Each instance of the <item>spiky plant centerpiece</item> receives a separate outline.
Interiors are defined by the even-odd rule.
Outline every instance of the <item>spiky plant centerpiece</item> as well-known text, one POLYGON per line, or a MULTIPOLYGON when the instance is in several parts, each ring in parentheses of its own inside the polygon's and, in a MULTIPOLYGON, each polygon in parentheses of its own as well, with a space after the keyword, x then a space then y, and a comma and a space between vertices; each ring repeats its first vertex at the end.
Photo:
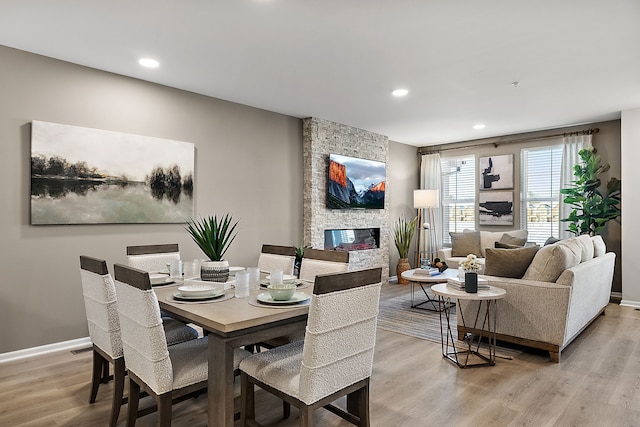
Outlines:
POLYGON ((198 246, 209 259, 210 261, 202 263, 201 270, 201 279, 206 281, 225 282, 228 280, 229 272, 229 264, 223 257, 231 244, 237 235, 236 229, 238 222, 233 223, 232 215, 226 214, 219 219, 216 215, 189 221, 185 227, 187 231, 198 246))
POLYGON ((398 283, 403 284, 409 284, 408 280, 401 277, 402 272, 409 270, 411 267, 408 260, 408 256, 411 244, 417 226, 418 216, 409 221, 404 217, 400 217, 394 227, 394 241, 400 257, 396 270, 398 283))

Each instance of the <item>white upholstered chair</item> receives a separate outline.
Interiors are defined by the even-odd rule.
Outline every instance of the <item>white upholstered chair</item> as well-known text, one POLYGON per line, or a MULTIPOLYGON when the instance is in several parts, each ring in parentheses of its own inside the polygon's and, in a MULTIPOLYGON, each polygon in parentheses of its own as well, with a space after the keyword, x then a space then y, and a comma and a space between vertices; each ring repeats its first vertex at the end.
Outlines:
POLYGON ((262 272, 270 272, 276 269, 282 270, 285 275, 292 275, 295 261, 295 248, 292 246, 286 246, 268 245, 264 244, 262 247, 260 256, 258 262, 258 266, 262 272))
POLYGON ((349 252, 345 251, 331 251, 308 248, 304 250, 300 271, 300 279, 303 280, 313 282, 317 275, 330 273, 347 271, 349 267, 349 252))
POLYGON ((314 409, 326 406, 340 397, 346 395, 349 414, 338 408, 331 406, 331 411, 357 425, 369 426, 369 381, 372 369, 381 281, 381 268, 376 268, 316 276, 304 342, 300 341, 249 356, 240 363, 242 392, 241 425, 254 424, 255 413, 254 404, 254 384, 300 409, 300 426, 312 426, 314 409))
MULTIPOLYGON (((173 399, 199 393, 206 389, 208 377, 208 337, 192 340, 167 347, 157 298, 151 287, 149 276, 147 272, 122 265, 117 263, 114 268, 116 290, 118 298, 118 308, 124 355, 129 373, 129 387, 128 426, 134 426, 137 418, 139 397, 141 388, 156 400, 158 407, 158 426, 169 426, 171 423, 173 399)), ((237 368, 241 359, 249 355, 245 350, 237 349, 234 355, 234 366, 237 368)))
POLYGON ((126 250, 127 254, 127 262, 129 266, 135 268, 149 272, 162 272, 167 271, 167 264, 174 260, 180 260, 179 244, 175 243, 173 244, 143 245, 135 246, 127 246, 126 250))
POLYGON ((95 402, 100 383, 105 383, 109 381, 109 363, 114 365, 114 386, 109 426, 115 426, 119 415, 121 405, 127 402, 123 398, 125 367, 120 331, 120 325, 117 310, 117 302, 114 283, 111 276, 108 272, 106 261, 86 256, 80 256, 81 278, 86 313, 90 337, 93 345, 93 359, 92 382, 89 403, 95 402))

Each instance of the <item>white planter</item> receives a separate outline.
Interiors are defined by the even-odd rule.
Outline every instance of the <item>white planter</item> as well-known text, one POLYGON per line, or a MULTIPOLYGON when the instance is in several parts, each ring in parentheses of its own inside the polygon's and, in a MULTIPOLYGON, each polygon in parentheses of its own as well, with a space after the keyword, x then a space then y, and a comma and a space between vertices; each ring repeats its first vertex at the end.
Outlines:
POLYGON ((229 275, 229 263, 225 259, 220 261, 203 261, 201 265, 200 274, 201 280, 205 281, 220 282, 227 282, 229 275))

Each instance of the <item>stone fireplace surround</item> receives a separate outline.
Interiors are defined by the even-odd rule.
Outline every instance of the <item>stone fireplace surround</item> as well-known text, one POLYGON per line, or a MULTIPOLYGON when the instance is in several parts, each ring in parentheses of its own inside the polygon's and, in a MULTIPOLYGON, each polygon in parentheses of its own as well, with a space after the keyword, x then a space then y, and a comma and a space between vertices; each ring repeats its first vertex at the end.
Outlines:
POLYGON ((304 190, 303 211, 304 243, 319 249, 324 249, 324 232, 328 229, 380 228, 379 247, 375 249, 350 251, 350 269, 381 267, 383 283, 389 280, 389 198, 387 192, 384 209, 361 209, 347 210, 327 209, 326 204, 329 154, 337 154, 386 162, 387 168, 387 178, 389 175, 388 138, 382 135, 316 118, 305 118, 303 122, 303 148, 304 190))

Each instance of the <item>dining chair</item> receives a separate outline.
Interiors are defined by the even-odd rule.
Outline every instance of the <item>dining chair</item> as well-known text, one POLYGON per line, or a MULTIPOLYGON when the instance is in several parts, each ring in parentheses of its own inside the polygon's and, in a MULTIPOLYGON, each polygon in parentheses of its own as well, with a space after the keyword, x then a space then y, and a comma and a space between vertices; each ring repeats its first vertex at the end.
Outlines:
POLYGON ((258 262, 258 266, 262 272, 269 272, 276 269, 282 270, 285 275, 292 275, 295 261, 295 248, 292 246, 283 246, 263 244, 258 262))
MULTIPOLYGON (((93 356, 92 383, 89 403, 95 402, 100 383, 106 383, 110 381, 109 368, 113 364, 114 392, 112 402, 112 409, 110 421, 110 426, 114 426, 117 421, 121 405, 127 403, 127 398, 123 397, 124 381, 126 370, 122 347, 119 317, 117 311, 117 300, 115 286, 105 260, 98 259, 93 257, 80 255, 81 280, 89 333, 93 346, 93 356)), ((162 325, 168 346, 195 339, 199 336, 197 331, 181 322, 171 318, 162 318, 162 325)))
POLYGON ((108 271, 106 262, 89 256, 80 256, 81 279, 87 320, 90 338, 92 342, 93 354, 92 382, 89 403, 95 403, 100 383, 105 383, 109 381, 109 367, 112 363, 114 367, 114 385, 109 426, 115 426, 119 415, 121 405, 126 403, 126 398, 123 398, 125 370, 125 366, 120 331, 120 325, 117 310, 117 304, 114 281, 108 271))
POLYGON ((131 267, 151 272, 167 271, 167 264, 174 260, 180 260, 180 255, 179 246, 176 242, 172 244, 141 245, 135 246, 127 246, 126 250, 127 256, 127 264, 131 267))
POLYGON ((300 269, 300 279, 313 282, 317 275, 330 273, 347 271, 349 267, 349 252, 345 251, 323 250, 308 248, 304 252, 300 269))
MULTIPOLYGON (((197 395, 206 390, 208 378, 208 336, 174 345, 168 346, 162 327, 163 320, 161 316, 157 298, 151 287, 148 272, 116 263, 114 267, 116 292, 118 297, 118 311, 121 328, 123 350, 129 374, 129 398, 127 427, 135 426, 141 388, 157 401, 158 426, 171 426, 172 404, 175 400, 197 395)), ((237 348, 234 353, 234 369, 238 368, 240 361, 251 353, 237 348)))
POLYGON ((241 379, 241 425, 255 425, 255 404, 254 389, 255 385, 281 398, 286 404, 298 407, 300 411, 300 426, 312 426, 314 409, 327 406, 330 411, 359 426, 369 426, 369 384, 372 371, 381 280, 381 268, 373 268, 317 276, 315 280, 304 341, 295 342, 247 357, 240 363, 241 379), (347 412, 330 404, 337 399, 347 395, 347 412))

